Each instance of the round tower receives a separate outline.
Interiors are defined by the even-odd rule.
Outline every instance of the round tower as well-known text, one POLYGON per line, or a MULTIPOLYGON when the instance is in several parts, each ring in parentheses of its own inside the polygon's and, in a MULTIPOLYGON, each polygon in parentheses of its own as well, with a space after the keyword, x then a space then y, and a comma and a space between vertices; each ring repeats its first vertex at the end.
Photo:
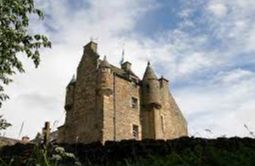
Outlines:
POLYGON ((150 63, 149 61, 145 72, 145 73, 143 77, 142 84, 143 104, 146 107, 159 109, 161 108, 160 95, 160 87, 158 79, 150 65, 150 63))
POLYGON ((110 64, 108 62, 106 58, 106 55, 103 60, 100 64, 98 70, 98 77, 97 88, 99 92, 107 95, 107 96, 112 94, 113 90, 112 83, 112 79, 111 75, 112 76, 110 64))

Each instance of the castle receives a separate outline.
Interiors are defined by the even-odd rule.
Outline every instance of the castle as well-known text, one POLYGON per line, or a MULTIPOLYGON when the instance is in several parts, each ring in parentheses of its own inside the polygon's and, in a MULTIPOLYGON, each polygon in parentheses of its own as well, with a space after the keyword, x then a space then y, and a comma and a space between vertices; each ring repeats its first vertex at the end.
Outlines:
POLYGON ((58 136, 57 141, 64 143, 89 143, 99 141, 103 143, 108 140, 112 140, 135 139, 139 140, 144 139, 172 139, 187 135, 187 123, 183 116, 174 99, 169 91, 168 80, 162 77, 158 79, 153 70, 149 62, 146 69, 142 80, 132 72, 131 63, 127 62, 121 64, 121 68, 109 64, 106 57, 101 61, 97 52, 97 44, 93 41, 84 46, 84 50, 82 58, 77 69, 77 79, 73 78, 68 85, 66 91, 66 98, 65 103, 66 117, 64 125, 58 128, 58 136))

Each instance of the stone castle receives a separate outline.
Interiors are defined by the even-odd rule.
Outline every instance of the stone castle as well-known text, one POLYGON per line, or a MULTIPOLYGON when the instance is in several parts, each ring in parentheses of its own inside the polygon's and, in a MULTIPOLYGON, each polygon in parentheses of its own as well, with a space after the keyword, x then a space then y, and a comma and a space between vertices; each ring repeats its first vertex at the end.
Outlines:
POLYGON ((142 80, 132 72, 130 61, 121 64, 121 68, 109 64, 106 57, 101 61, 97 52, 97 44, 93 41, 84 46, 84 53, 77 69, 77 79, 73 78, 66 88, 66 99, 65 103, 66 117, 64 125, 58 128, 58 142, 67 143, 89 143, 99 141, 103 143, 108 140, 112 140, 135 139, 139 140, 144 139, 172 139, 187 135, 187 123, 176 103, 169 90, 168 80, 162 77, 158 79, 149 62, 142 80))

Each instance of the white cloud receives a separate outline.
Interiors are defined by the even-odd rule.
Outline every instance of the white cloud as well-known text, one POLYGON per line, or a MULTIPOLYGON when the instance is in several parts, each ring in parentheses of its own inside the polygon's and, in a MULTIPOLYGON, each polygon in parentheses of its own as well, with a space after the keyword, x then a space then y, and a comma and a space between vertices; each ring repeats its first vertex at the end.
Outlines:
POLYGON ((255 33, 254 29, 255 25, 254 23, 255 9, 255 1, 249 0, 230 0, 232 1, 226 0, 209 0, 203 14, 204 20, 207 22, 208 26, 207 28, 213 33, 213 37, 219 39, 225 47, 225 52, 228 52, 232 56, 237 55, 241 53, 245 53, 249 52, 254 51, 254 45, 253 47, 255 33))
POLYGON ((211 56, 205 55, 203 54, 205 53, 195 52, 194 53, 185 58, 182 59, 179 64, 178 69, 179 71, 177 72, 181 75, 186 75, 197 71, 202 69, 206 67, 209 67, 216 64, 215 62, 218 60, 212 60, 211 56))
POLYGON ((239 69, 235 69, 227 72, 220 73, 217 77, 213 77, 211 82, 206 82, 209 84, 194 87, 192 86, 188 86, 180 90, 176 91, 177 100, 180 105, 182 110, 185 110, 186 116, 188 118, 190 133, 192 135, 198 132, 203 136, 219 136, 223 135, 230 136, 245 136, 249 135, 243 125, 246 124, 251 127, 254 127, 255 105, 253 101, 255 97, 255 89, 254 85, 255 81, 255 73, 239 69), (204 129, 210 129, 215 133, 211 135, 204 131, 204 129))
POLYGON ((225 16, 227 13, 227 8, 224 4, 218 3, 211 3, 213 4, 209 4, 208 9, 208 10, 214 14, 215 16, 220 17, 220 18, 225 16))

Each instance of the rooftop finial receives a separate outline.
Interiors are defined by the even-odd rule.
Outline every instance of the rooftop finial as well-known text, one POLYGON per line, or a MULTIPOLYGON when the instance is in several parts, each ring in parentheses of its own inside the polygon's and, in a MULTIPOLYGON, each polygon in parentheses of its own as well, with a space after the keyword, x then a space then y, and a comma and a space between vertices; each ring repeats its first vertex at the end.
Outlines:
POLYGON ((104 55, 104 59, 102 60, 106 61, 107 59, 106 55, 104 55))
POLYGON ((124 59, 125 51, 126 50, 122 49, 122 56, 120 61, 120 65, 122 65, 124 63, 124 59))
POLYGON ((147 66, 150 66, 150 61, 148 61, 147 64, 147 66))

